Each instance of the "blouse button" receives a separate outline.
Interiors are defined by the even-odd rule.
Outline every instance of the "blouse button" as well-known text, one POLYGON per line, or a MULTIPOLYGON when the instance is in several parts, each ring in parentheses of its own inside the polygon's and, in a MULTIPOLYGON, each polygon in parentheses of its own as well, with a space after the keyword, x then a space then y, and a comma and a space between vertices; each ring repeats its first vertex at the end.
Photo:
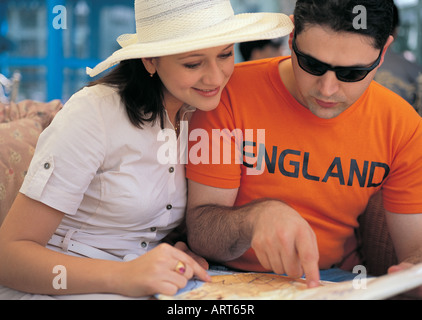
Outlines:
POLYGON ((157 231, 156 230, 156 227, 152 227, 150 230, 153 232, 157 231))
POLYGON ((46 162, 45 164, 44 162, 44 169, 48 170, 48 168, 49 170, 51 166, 50 163, 46 162))
POLYGON ((146 248, 147 247, 147 243, 146 242, 142 242, 141 245, 142 248, 146 248))
POLYGON ((166 206, 167 210, 171 210, 172 209, 172 205, 170 204, 166 206))
POLYGON ((174 167, 170 167, 169 170, 170 173, 173 173, 175 171, 174 167))

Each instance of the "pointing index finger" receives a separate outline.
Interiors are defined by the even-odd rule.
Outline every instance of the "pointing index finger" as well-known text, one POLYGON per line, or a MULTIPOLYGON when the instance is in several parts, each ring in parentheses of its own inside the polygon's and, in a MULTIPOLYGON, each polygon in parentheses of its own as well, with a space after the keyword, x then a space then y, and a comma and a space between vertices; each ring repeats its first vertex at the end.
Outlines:
POLYGON ((311 237, 308 242, 302 238, 302 241, 298 241, 297 250, 298 248, 298 253, 301 265, 305 274, 307 286, 311 288, 319 286, 320 282, 320 278, 319 265, 318 263, 319 259, 319 252, 315 237, 311 237))

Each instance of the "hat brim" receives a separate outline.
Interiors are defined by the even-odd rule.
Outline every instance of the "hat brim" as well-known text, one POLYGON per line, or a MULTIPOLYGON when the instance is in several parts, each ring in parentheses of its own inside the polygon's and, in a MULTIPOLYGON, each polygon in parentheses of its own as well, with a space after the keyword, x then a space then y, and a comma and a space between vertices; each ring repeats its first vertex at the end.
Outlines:
POLYGON ((220 46, 226 44, 276 38, 285 36, 291 33, 293 29, 293 23, 287 15, 279 13, 245 13, 236 15, 229 19, 215 26, 203 30, 199 30, 186 36, 160 41, 144 43, 139 43, 136 34, 130 35, 126 39, 126 43, 132 43, 114 52, 112 55, 92 69, 87 68, 87 74, 93 77, 124 60, 165 56, 220 46))

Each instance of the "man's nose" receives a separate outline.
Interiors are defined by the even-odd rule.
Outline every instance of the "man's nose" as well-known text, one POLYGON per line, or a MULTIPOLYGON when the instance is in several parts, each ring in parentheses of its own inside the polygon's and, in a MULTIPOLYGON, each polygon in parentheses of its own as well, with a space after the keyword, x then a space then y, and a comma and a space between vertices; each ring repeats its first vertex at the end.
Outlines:
POLYGON ((319 90, 322 96, 326 97, 330 97, 336 93, 338 91, 339 87, 339 80, 338 80, 334 71, 327 71, 324 75, 320 76, 318 83, 319 85, 319 90))

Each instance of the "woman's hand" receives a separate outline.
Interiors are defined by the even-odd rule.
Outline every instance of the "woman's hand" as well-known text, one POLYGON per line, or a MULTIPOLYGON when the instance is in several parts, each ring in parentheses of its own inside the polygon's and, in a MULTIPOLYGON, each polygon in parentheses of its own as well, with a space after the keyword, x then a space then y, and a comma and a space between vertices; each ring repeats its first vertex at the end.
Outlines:
POLYGON ((209 267, 207 260, 202 257, 197 255, 189 249, 187 245, 183 242, 177 242, 174 247, 175 247, 184 252, 194 259, 202 268, 207 270, 209 267))
POLYGON ((122 263, 123 269, 119 269, 119 276, 115 278, 115 285, 120 294, 133 297, 149 296, 156 294, 173 295, 183 288, 187 285, 188 280, 196 276, 201 280, 207 282, 211 280, 205 269, 194 259, 198 259, 204 267, 205 260, 193 254, 184 243, 178 243, 175 247, 165 244, 161 244, 152 250, 136 259, 131 261, 122 263), (185 270, 176 268, 179 262, 182 262, 185 270))

